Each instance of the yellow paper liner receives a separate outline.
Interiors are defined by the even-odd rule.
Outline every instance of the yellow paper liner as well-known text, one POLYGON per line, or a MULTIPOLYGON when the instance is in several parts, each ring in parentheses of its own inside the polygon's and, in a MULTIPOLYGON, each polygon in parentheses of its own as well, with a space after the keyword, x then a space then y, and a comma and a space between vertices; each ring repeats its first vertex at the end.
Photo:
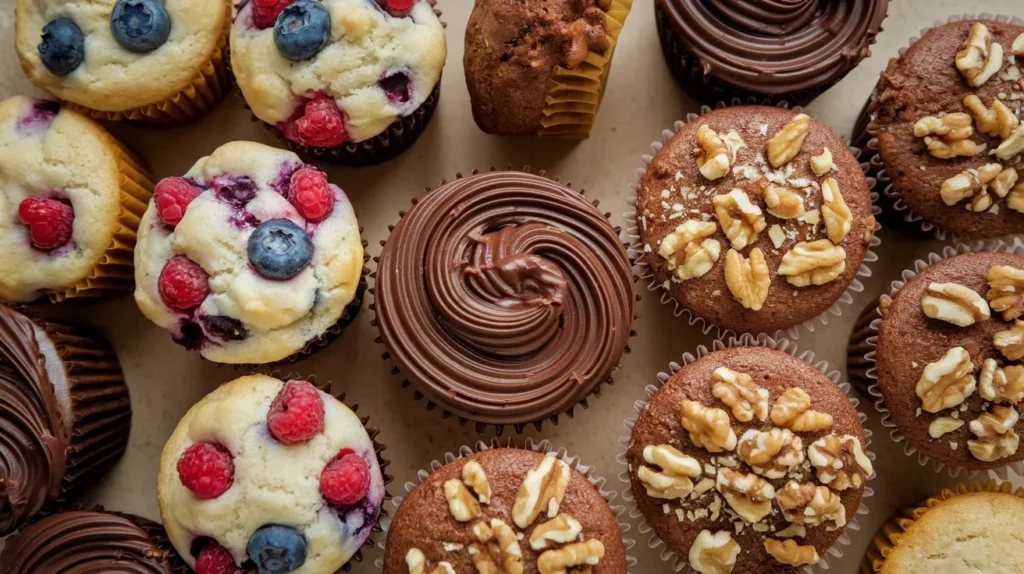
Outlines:
POLYGON ((919 504, 904 508, 889 519, 875 535, 861 565, 860 574, 875 574, 881 571, 888 556, 897 545, 904 534, 915 522, 932 509, 955 497, 976 493, 997 493, 1010 494, 1024 499, 1024 488, 1016 488, 1009 482, 1000 482, 992 480, 986 482, 960 483, 953 489, 944 489, 939 495, 927 499, 919 504))
POLYGON ((590 52, 582 63, 573 69, 556 67, 552 86, 546 95, 542 121, 537 133, 540 137, 550 137, 570 139, 586 139, 596 117, 606 84, 617 41, 634 0, 613 0, 606 14, 606 34, 610 47, 602 53, 590 52))

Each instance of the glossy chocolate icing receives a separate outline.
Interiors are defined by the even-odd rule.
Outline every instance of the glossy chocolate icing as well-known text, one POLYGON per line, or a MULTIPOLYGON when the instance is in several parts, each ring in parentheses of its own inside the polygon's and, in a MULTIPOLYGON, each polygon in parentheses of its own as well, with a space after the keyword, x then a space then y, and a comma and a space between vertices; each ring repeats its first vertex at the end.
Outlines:
POLYGON ((775 95, 811 90, 834 83, 866 57, 886 15, 889 0, 709 0, 656 0, 659 10, 695 58, 699 60, 706 76, 712 75, 749 91, 775 95))
POLYGON ((400 220, 384 248, 377 271, 376 312, 383 341, 402 374, 431 399, 451 412, 479 423, 524 424, 566 412, 594 391, 618 365, 631 329, 634 299, 629 262, 613 227, 581 194, 544 177, 518 172, 492 172, 455 180, 426 195, 400 220))

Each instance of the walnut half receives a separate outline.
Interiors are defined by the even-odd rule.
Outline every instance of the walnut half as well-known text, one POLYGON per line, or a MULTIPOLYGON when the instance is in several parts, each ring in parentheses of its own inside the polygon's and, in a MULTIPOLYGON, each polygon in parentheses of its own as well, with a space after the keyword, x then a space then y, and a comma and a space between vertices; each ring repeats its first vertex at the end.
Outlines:
POLYGON ((818 479, 824 484, 839 491, 861 487, 873 472, 873 467, 871 462, 864 452, 859 439, 850 435, 839 436, 835 434, 830 434, 812 443, 808 449, 807 458, 815 468, 818 479))
POLYGON ((964 97, 963 104, 974 116, 978 131, 991 136, 997 136, 1003 139, 1008 138, 1020 122, 1013 112, 999 98, 994 98, 991 108, 987 107, 977 95, 972 94, 964 97))
POLYGON ((779 562, 791 566, 797 567, 816 564, 819 560, 816 548, 812 545, 799 545, 794 541, 790 539, 784 540, 766 539, 764 542, 764 549, 779 562))
POLYGON ((570 469, 568 465, 553 456, 547 455, 535 466, 529 470, 519 488, 512 511, 513 520, 519 528, 524 529, 530 526, 544 511, 550 519, 557 515, 570 478, 570 469))
POLYGON ((775 490, 769 482, 754 474, 746 474, 727 468, 721 468, 718 472, 716 479, 716 487, 739 517, 749 523, 756 523, 771 513, 775 490))
POLYGON ((786 520, 792 524, 813 527, 831 522, 830 531, 841 528, 846 525, 846 510, 839 496, 831 491, 828 487, 816 485, 812 482, 802 483, 790 481, 777 493, 777 500, 786 520))
POLYGON ((797 432, 816 432, 826 430, 831 427, 834 421, 831 415, 810 409, 811 399, 808 393, 800 387, 792 387, 783 393, 776 401, 771 410, 771 419, 775 424, 797 432))
POLYGON ((754 472, 771 479, 783 478, 791 469, 804 462, 803 441, 788 429, 773 428, 767 431, 761 431, 754 429, 747 430, 740 438, 737 449, 737 454, 741 460, 749 464, 754 472))
POLYGON ((684 400, 681 405, 681 424, 688 431, 691 442, 696 446, 713 453, 734 450, 738 440, 730 424, 729 414, 723 410, 705 406, 696 401, 684 400))
POLYGON ((734 540, 728 531, 720 531, 713 534, 708 530, 702 530, 695 539, 689 551, 689 564, 693 569, 701 574, 731 574, 735 566, 736 560, 741 550, 739 544, 734 540))
POLYGON ((697 130, 696 139, 700 152, 696 159, 697 166, 704 177, 713 181, 725 176, 729 173, 731 165, 735 162, 738 149, 746 145, 735 130, 730 131, 727 135, 723 136, 705 124, 697 130))
POLYGON ((713 201, 717 218, 722 229, 735 249, 742 250, 755 241, 759 233, 764 230, 767 225, 761 209, 752 203, 746 193, 739 189, 733 189, 727 194, 715 196, 713 201))
POLYGON ((748 422, 756 418, 763 422, 768 418, 770 393, 755 383, 750 375, 732 370, 726 367, 718 367, 712 374, 712 395, 731 407, 733 416, 740 422, 748 422))
POLYGON ((928 318, 938 319, 962 327, 966 327, 978 322, 987 321, 990 317, 990 309, 984 298, 972 289, 955 283, 930 283, 923 294, 921 301, 922 310, 928 318))
POLYGON ((809 131, 810 117, 802 113, 795 116, 767 142, 767 158, 771 166, 777 169, 795 158, 800 151, 809 131))
POLYGON ((552 545, 567 544, 576 541, 582 531, 582 525, 573 517, 564 513, 558 515, 554 518, 538 525, 529 536, 530 547, 535 550, 543 550, 552 545))
POLYGON ((682 498, 689 495, 693 490, 692 478, 700 477, 703 469, 698 461, 690 457, 668 444, 655 445, 647 445, 642 452, 645 463, 661 468, 660 472, 645 466, 640 466, 637 470, 637 477, 644 484, 648 496, 661 499, 669 499, 682 498))
POLYGON ((1024 270, 1004 265, 994 265, 989 269, 988 278, 989 289, 986 296, 992 309, 1001 313, 1003 319, 1009 321, 1014 320, 1024 314, 1024 270))
POLYGON ((666 262, 667 269, 673 273, 673 280, 680 282, 701 277, 708 273, 720 257, 721 243, 710 237, 717 232, 717 225, 712 222, 704 222, 696 220, 687 220, 663 238, 659 246, 658 253, 666 262))
POLYGON ((821 208, 828 236, 831 241, 838 245, 844 240, 852 228, 853 218, 852 212, 848 206, 839 188, 837 180, 833 178, 828 178, 823 182, 821 191, 823 200, 821 208))
POLYGON ((476 569, 479 574, 523 574, 522 554, 517 535, 513 529, 500 519, 495 518, 490 521, 490 526, 481 521, 473 525, 473 531, 479 542, 469 546, 468 551, 476 569))
POLYGON ((428 565, 427 560, 423 552, 417 548, 411 548, 407 553, 405 559, 410 574, 455 574, 455 571, 451 564, 443 561, 438 563, 434 568, 428 570, 428 565))
POLYGON ((973 374, 974 366, 967 350, 962 347, 956 347, 949 350, 940 360, 926 365, 916 387, 916 392, 922 401, 922 407, 926 412, 934 413, 960 405, 976 391, 976 380, 973 374))
POLYGON ((604 556, 605 550, 604 546, 599 540, 591 539, 584 542, 578 542, 566 545, 558 549, 547 550, 539 556, 537 566, 540 574, 564 574, 574 568, 587 566, 592 567, 597 565, 604 556))
POLYGON ((998 403, 1016 404, 1024 400, 1024 366, 1014 365, 1003 368, 998 366, 997 362, 991 358, 984 361, 979 378, 978 386, 979 394, 986 400, 998 403))
POLYGON ((1015 433, 1014 428, 1019 419, 1019 415, 1013 407, 1007 406, 995 406, 990 410, 969 423, 969 429, 978 439, 968 441, 968 447, 972 455, 979 460, 986 462, 992 462, 1015 455, 1019 445, 1019 436, 1015 433))
POLYGON ((1006 358, 1010 360, 1018 360, 1024 357, 1024 320, 1016 319, 1012 328, 995 333, 993 337, 993 344, 1002 354, 1006 358))
POLYGON ((974 132, 971 116, 966 113, 959 112, 940 116, 926 116, 917 121, 914 126, 914 135, 923 138, 929 152, 932 156, 942 159, 951 159, 959 156, 972 157, 978 153, 978 145, 970 139, 974 132))
POLYGON ((770 272, 763 253, 760 248, 752 248, 749 258, 744 258, 741 253, 731 248, 726 256, 724 274, 727 287, 735 299, 745 308, 758 311, 762 308, 767 298, 770 287, 770 272))
POLYGON ((829 239, 823 239, 811 242, 800 242, 784 255, 778 270, 779 275, 785 276, 788 282, 797 287, 804 287, 812 285, 818 286, 826 284, 838 278, 846 269, 846 253, 844 249, 835 245, 829 239))
POLYGON ((1003 60, 1003 50, 1001 44, 994 42, 990 30, 982 23, 978 22, 973 25, 966 40, 961 49, 956 55, 955 64, 967 82, 969 86, 977 88, 983 85, 995 74, 1000 70, 1003 60))

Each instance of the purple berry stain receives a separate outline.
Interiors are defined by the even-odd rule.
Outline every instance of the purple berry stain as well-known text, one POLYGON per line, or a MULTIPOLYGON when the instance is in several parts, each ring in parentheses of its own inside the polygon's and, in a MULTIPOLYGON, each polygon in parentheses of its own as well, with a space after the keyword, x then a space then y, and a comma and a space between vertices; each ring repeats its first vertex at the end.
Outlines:
POLYGON ((249 202, 254 199, 258 190, 258 186, 253 180, 248 177, 244 177, 237 178, 229 176, 219 176, 213 180, 213 187, 217 196, 226 202, 240 208, 245 206, 249 202))
POLYGON ((390 101, 400 103, 408 103, 412 98, 413 93, 412 86, 412 81, 406 72, 401 70, 392 70, 381 77, 379 84, 381 88, 385 93, 390 101))
POLYGON ((56 102, 44 100, 36 100, 33 104, 31 110, 20 118, 17 125, 18 132, 24 135, 38 133, 48 128, 56 117, 60 110, 60 105, 56 102))
POLYGON ((287 198, 289 194, 290 184, 292 176, 300 169, 304 167, 304 163, 290 162, 287 161, 281 164, 278 177, 271 181, 269 186, 281 195, 287 198))
POLYGON ((201 317, 201 321, 210 336, 223 341, 236 341, 243 340, 249 336, 248 332, 241 321, 230 317, 217 315, 201 317))

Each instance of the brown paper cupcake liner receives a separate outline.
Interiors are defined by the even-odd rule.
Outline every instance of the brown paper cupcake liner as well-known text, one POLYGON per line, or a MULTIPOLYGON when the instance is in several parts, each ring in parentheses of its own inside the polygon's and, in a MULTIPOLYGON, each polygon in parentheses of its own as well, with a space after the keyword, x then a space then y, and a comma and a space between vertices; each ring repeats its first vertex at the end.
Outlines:
MULTIPOLYGON (((697 328, 703 333, 719 339, 727 339, 738 335, 735 331, 721 327, 698 316, 680 304, 669 294, 645 260, 644 245, 640 237, 638 217, 636 208, 641 179, 656 155, 669 140, 688 123, 713 110, 742 105, 760 105, 759 101, 734 99, 728 102, 720 101, 715 107, 701 106, 700 113, 688 113, 685 120, 677 120, 671 129, 662 130, 662 139, 651 144, 652 153, 640 156, 643 166, 635 170, 636 181, 630 184, 626 202, 630 209, 623 214, 626 222, 625 240, 628 245, 627 252, 633 265, 634 276, 640 283, 646 283, 648 292, 660 292, 661 303, 673 305, 673 314, 686 320, 689 326, 697 328)), ((864 259, 853 279, 841 296, 830 308, 820 315, 783 331, 773 333, 773 337, 786 337, 795 340, 800 337, 801 329, 813 333, 818 323, 827 328, 831 319, 841 317, 845 307, 853 303, 857 295, 866 289, 861 279, 873 276, 869 264, 877 262, 878 258, 876 251, 882 241, 877 232, 880 228, 876 221, 875 233, 866 251, 864 259)), ((803 109, 784 102, 774 106, 799 112, 803 109)), ((873 216, 879 213, 875 200, 875 193, 871 192, 873 216)), ((856 159, 861 157, 860 148, 848 146, 856 159)), ((867 175, 869 190, 875 186, 871 176, 867 175)), ((861 162, 861 167, 867 173, 867 166, 861 162)))
MULTIPOLYGON (((488 427, 493 427, 497 435, 501 436, 507 427, 511 426, 516 434, 523 434, 528 426, 532 426, 539 432, 546 420, 555 425, 559 423, 559 414, 531 422, 515 424, 501 424, 476 422, 465 417, 456 415, 432 400, 417 388, 413 392, 414 400, 419 401, 426 399, 426 407, 429 412, 440 407, 442 419, 447 420, 455 415, 461 427, 472 422, 478 433, 485 433, 488 427)), ((600 398, 601 387, 614 385, 614 373, 621 368, 621 361, 606 380, 595 386, 592 393, 578 402, 578 406, 587 409, 591 397, 600 398)), ((375 313, 371 324, 378 332, 375 342, 383 346, 383 337, 379 334, 379 325, 376 315, 375 303, 371 303, 368 308, 375 313)), ((392 365, 391 375, 401 375, 401 371, 391 358, 390 354, 386 349, 381 358, 392 365)), ((504 171, 520 171, 524 173, 532 173, 530 165, 517 169, 509 165, 504 171)), ((547 178, 558 183, 562 183, 560 178, 547 175, 545 170, 538 170, 537 175, 547 178)), ((570 419, 574 417, 576 406, 562 413, 570 419)), ((402 388, 412 387, 412 383, 403 377, 401 384, 402 388)), ((623 351, 623 356, 632 353, 628 342, 623 351)), ((634 305, 633 324, 640 318, 634 305)), ((636 331, 631 325, 629 339, 637 335, 636 331)), ((374 263, 379 266, 380 254, 373 257, 374 263)), ((395 224, 388 224, 389 235, 394 229, 395 224)), ((599 204, 598 200, 594 200, 590 202, 596 209, 599 204)), ((369 288, 370 295, 375 295, 375 286, 369 288)), ((459 171, 454 179, 464 178, 463 174, 459 171)), ((430 193, 434 188, 427 187, 423 195, 430 193)), ((403 210, 399 212, 399 218, 404 217, 407 211, 403 210)), ((412 199, 412 205, 416 204, 422 196, 412 199)), ((621 236, 622 230, 616 226, 614 231, 621 236)), ((502 171, 493 166, 487 172, 502 171)), ((471 176, 482 172, 474 169, 470 172, 471 176)), ((634 293, 635 303, 640 300, 639 294, 634 293)), ((443 179, 437 187, 445 185, 448 181, 443 179)), ((375 279, 377 271, 375 268, 370 277, 375 279)), ((610 220, 611 213, 605 212, 604 217, 610 220)), ((382 249, 386 244, 386 240, 380 240, 382 249)), ((563 183, 568 188, 572 188, 572 183, 563 183)), ((579 190, 580 195, 585 195, 585 190, 579 190)), ((629 246, 623 242, 628 251, 629 246)))
MULTIPOLYGON (((990 472, 1005 481, 1008 469, 1024 477, 1024 460, 997 469, 983 470, 972 470, 948 466, 926 456, 909 443, 892 420, 879 386, 876 365, 877 334, 882 319, 875 306, 875 311, 867 310, 862 314, 851 336, 848 351, 848 362, 851 380, 856 380, 858 388, 866 388, 865 397, 874 402, 875 409, 882 415, 881 424, 888 429, 892 440, 903 445, 904 454, 909 457, 915 456, 921 466, 932 466, 935 472, 941 473, 944 469, 953 479, 963 474, 969 479, 990 472)), ((900 279, 892 281, 888 299, 884 295, 878 304, 886 306, 904 286, 926 268, 938 262, 961 254, 984 251, 1003 251, 1016 254, 1024 254, 1024 241, 1018 238, 1009 243, 1002 240, 976 241, 972 243, 944 247, 941 252, 934 252, 915 262, 912 267, 903 271, 900 279)))
MULTIPOLYGON (((702 344, 693 352, 683 353, 681 363, 670 362, 668 372, 658 372, 656 383, 646 386, 644 390, 646 397, 634 402, 633 406, 636 416, 625 419, 623 423, 627 433, 618 440, 620 451, 615 457, 623 471, 618 475, 619 481, 625 484, 622 494, 623 500, 629 503, 629 516, 640 522, 638 533, 649 536, 648 547, 653 550, 660 549, 660 558, 675 571, 690 574, 698 574, 689 566, 688 557, 680 556, 670 549, 647 522, 636 506, 626 457, 626 453, 637 418, 647 407, 658 390, 676 373, 684 367, 712 353, 729 348, 746 347, 763 347, 787 353, 813 366, 833 382, 845 393, 857 412, 862 427, 867 420, 867 415, 860 410, 860 402, 852 392, 849 383, 842 382, 842 374, 837 370, 831 369, 826 361, 817 361, 812 351, 800 351, 796 344, 784 338, 774 338, 764 334, 757 335, 744 334, 724 340, 714 340, 710 349, 702 344)), ((830 570, 830 560, 843 558, 843 549, 852 543, 847 532, 860 530, 859 516, 865 516, 870 512, 864 500, 873 497, 875 491, 866 485, 857 512, 849 521, 844 532, 816 565, 804 567, 802 571, 808 573, 830 570)), ((877 456, 870 449, 873 434, 870 429, 864 428, 864 452, 872 462, 877 456)), ((872 474, 867 480, 875 478, 877 474, 872 474)))
POLYGON ((1015 487, 1010 483, 991 480, 986 482, 960 483, 953 489, 945 489, 938 495, 927 499, 918 504, 903 509, 891 517, 877 532, 867 550, 859 572, 863 574, 874 574, 881 571, 888 556, 898 543, 903 534, 918 520, 932 509, 937 507, 953 498, 969 494, 984 492, 1010 494, 1024 499, 1024 489, 1015 487))
MULTIPOLYGON (((464 445, 455 452, 446 452, 442 460, 432 460, 428 468, 417 471, 415 480, 404 483, 404 491, 409 494, 424 480, 439 469, 460 459, 484 451, 502 448, 517 448, 552 455, 567 464, 570 468, 583 474, 599 493, 608 503, 618 522, 626 555, 627 572, 641 572, 636 558, 628 553, 637 543, 626 535, 632 528, 625 520, 626 506, 613 504, 619 495, 609 488, 605 479, 595 474, 593 466, 583 464, 580 458, 570 455, 564 447, 556 449, 549 440, 534 441, 531 437, 521 441, 511 438, 493 438, 490 442, 477 441, 474 446, 464 445)), ((396 496, 390 500, 395 511, 401 506, 404 497, 396 496)), ((382 522, 385 534, 389 529, 391 524, 389 519, 382 522)), ((379 569, 383 569, 383 558, 378 558, 374 565, 379 569)), ((386 536, 378 543, 381 550, 385 550, 386 536)))

